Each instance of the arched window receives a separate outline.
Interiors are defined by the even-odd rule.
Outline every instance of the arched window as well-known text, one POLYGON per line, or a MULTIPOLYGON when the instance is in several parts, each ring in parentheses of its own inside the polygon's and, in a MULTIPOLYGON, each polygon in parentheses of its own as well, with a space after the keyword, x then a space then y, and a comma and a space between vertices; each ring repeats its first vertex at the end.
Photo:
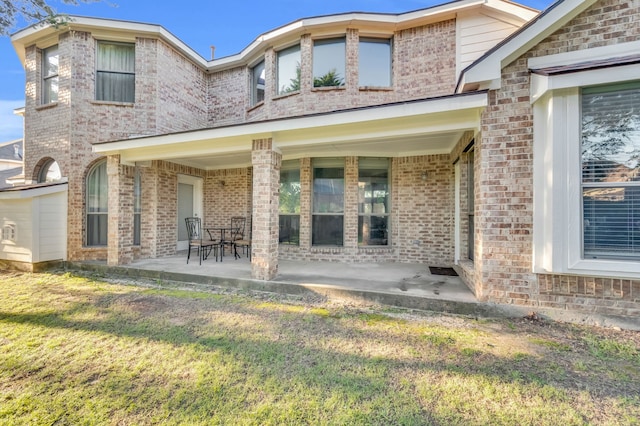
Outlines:
POLYGON ((54 159, 50 159, 41 167, 38 176, 38 183, 53 182, 59 181, 61 178, 61 173, 60 168, 58 164, 54 159))
POLYGON ((106 167, 106 159, 94 165, 87 176, 86 185, 86 242, 87 246, 107 246, 108 202, 108 187, 106 167))

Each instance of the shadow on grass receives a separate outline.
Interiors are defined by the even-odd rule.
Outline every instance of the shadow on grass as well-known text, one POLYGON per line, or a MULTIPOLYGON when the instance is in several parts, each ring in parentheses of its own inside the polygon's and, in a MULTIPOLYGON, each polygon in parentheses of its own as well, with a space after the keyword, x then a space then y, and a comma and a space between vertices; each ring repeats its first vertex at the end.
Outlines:
MULTIPOLYGON (((181 387, 179 394, 141 395, 125 380, 114 380, 106 384, 100 397, 127 404, 143 403, 160 404, 163 398, 169 399, 167 416, 177 409, 184 418, 225 413, 230 416, 238 406, 245 406, 253 420, 279 418, 284 422, 334 422, 327 409, 339 399, 339 422, 357 424, 446 423, 456 418, 456 413, 444 414, 433 411, 414 386, 396 382, 403 372, 427 377, 441 373, 462 377, 477 376, 495 383, 542 386, 546 385, 573 392, 578 384, 595 399, 603 393, 609 397, 626 397, 632 392, 640 392, 636 383, 609 385, 595 376, 579 375, 549 367, 551 360, 529 357, 519 360, 510 360, 489 354, 463 350, 443 342, 426 339, 410 344, 417 352, 415 356, 375 356, 353 353, 353 348, 331 350, 330 340, 369 342, 384 340, 386 345, 408 346, 402 332, 386 333, 367 326, 357 330, 344 324, 343 317, 324 316, 259 308, 255 303, 235 302, 214 297, 197 300, 179 300, 168 296, 139 293, 133 295, 85 290, 66 292, 89 299, 81 302, 71 302, 66 309, 34 313, 0 311, 0 322, 86 332, 94 332, 138 340, 143 346, 146 341, 191 348, 211 355, 205 365, 215 377, 219 368, 220 379, 207 382, 176 381, 174 386, 181 387), (190 309, 186 323, 174 325, 167 320, 176 317, 175 308, 190 309), (274 414, 284 399, 297 398, 301 399, 279 414, 274 414), (235 324, 219 324, 216 319, 228 313, 236 313, 235 324), (325 334, 307 334, 313 324, 325 334), (453 353, 453 357, 439 356, 438 351, 453 353), (252 318, 257 324, 247 324, 247 318, 252 318), (260 327, 264 330, 263 336, 255 330, 260 327), (89 316, 99 319, 77 319, 89 316)), ((551 392, 548 403, 565 402, 561 395, 551 392)), ((163 377, 148 378, 149 383, 163 382, 163 377)), ((573 354, 564 355, 568 362, 573 354)))

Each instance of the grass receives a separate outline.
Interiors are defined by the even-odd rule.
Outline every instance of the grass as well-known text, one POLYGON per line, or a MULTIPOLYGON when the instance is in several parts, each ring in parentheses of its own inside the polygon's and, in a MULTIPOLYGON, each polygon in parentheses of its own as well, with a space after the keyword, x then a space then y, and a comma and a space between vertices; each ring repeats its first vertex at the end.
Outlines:
POLYGON ((283 424, 418 425, 428 424, 493 425, 525 425, 640 424, 640 357, 638 333, 513 319, 480 321, 462 317, 304 300, 264 294, 185 291, 160 282, 152 285, 108 283, 103 278, 68 274, 0 274, 0 424, 190 424, 279 425, 283 424))

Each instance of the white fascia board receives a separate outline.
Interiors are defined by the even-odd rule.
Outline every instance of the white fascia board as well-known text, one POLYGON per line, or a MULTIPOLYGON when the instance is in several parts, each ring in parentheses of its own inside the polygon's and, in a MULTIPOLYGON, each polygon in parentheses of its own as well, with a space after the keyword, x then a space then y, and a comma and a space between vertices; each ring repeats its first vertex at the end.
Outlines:
POLYGON ((24 189, 19 189, 19 187, 8 189, 3 190, 5 191, 0 191, 0 199, 25 199, 57 193, 62 192, 66 192, 68 188, 68 184, 59 184, 55 185, 24 189))
MULTIPOLYGON (((544 13, 517 32, 506 42, 473 64, 463 72, 463 77, 461 81, 465 84, 479 83, 482 87, 499 88, 502 68, 532 48, 538 43, 564 25, 580 13, 596 2, 596 0, 559 0, 548 13, 544 13)), ((464 85, 460 84, 457 90, 462 90, 464 85)))
POLYGON ((629 65, 619 66, 615 67, 615 72, 612 72, 612 68, 603 68, 591 70, 578 71, 569 73, 551 76, 544 76, 536 74, 532 74, 530 94, 531 92, 531 104, 535 103, 543 97, 547 93, 554 90, 558 90, 576 87, 581 87, 637 80, 640 75, 640 64, 631 64, 629 65))
POLYGON ((520 18, 523 22, 527 22, 533 19, 540 14, 539 10, 515 3, 501 0, 487 0, 482 6, 490 8, 497 10, 501 14, 505 14, 520 18))
POLYGON ((154 147, 192 142, 220 139, 247 137, 255 138, 266 137, 275 133, 329 126, 352 124, 389 119, 400 118, 470 109, 476 109, 486 107, 487 103, 487 93, 476 93, 476 94, 432 99, 419 102, 410 102, 385 106, 364 108, 352 111, 330 113, 311 116, 259 122, 236 125, 225 127, 138 138, 102 143, 93 145, 93 152, 107 155, 116 154, 123 150, 154 147))
POLYGON ((403 28, 418 21, 433 19, 437 16, 456 13, 473 7, 482 6, 491 8, 502 13, 515 16, 527 21, 537 15, 537 11, 517 4, 500 0, 459 0, 425 9, 399 14, 370 13, 356 12, 301 19, 261 35, 256 39, 240 53, 211 61, 209 71, 213 72, 243 65, 261 49, 268 45, 273 45, 276 40, 289 37, 296 34, 301 34, 325 27, 370 24, 385 26, 391 31, 403 28))
POLYGON ((57 29, 48 24, 38 23, 26 28, 11 35, 11 41, 22 63, 24 64, 24 47, 52 35, 72 30, 88 31, 99 34, 101 32, 113 34, 122 33, 128 33, 134 36, 146 35, 162 39, 184 54, 197 64, 204 68, 208 67, 208 61, 174 35, 160 25, 118 20, 75 16, 69 16, 70 21, 66 24, 57 29))

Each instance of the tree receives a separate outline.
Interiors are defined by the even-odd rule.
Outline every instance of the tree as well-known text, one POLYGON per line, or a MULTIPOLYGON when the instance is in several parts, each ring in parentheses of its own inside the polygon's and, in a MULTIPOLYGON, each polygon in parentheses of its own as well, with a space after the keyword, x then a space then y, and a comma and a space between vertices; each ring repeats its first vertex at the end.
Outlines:
POLYGON ((344 81, 339 75, 336 69, 332 69, 322 76, 314 78, 314 87, 331 87, 340 86, 344 85, 344 81))
POLYGON ((290 83, 287 87, 283 86, 282 87, 280 91, 281 95, 283 93, 288 93, 301 90, 300 89, 301 73, 301 67, 300 62, 297 62, 296 67, 296 77, 291 79, 290 78, 290 83))
MULTIPOLYGON (((26 21, 30 23, 43 21, 57 27, 64 24, 69 21, 69 16, 62 14, 58 14, 53 7, 48 4, 46 0, 0 0, 0 36, 8 35, 15 25, 18 17, 22 17, 26 21)), ((101 0, 61 0, 64 4, 76 5, 83 3, 90 3, 99 1, 101 0)))

